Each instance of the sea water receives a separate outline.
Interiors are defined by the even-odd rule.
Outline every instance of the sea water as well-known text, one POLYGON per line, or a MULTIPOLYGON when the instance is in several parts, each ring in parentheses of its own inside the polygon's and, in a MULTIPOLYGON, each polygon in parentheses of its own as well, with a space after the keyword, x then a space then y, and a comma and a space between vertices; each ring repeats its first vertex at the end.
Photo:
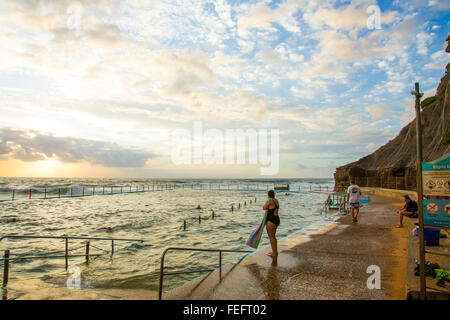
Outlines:
MULTIPOLYGON (((264 214, 262 207, 267 198, 267 190, 278 184, 289 183, 292 191, 301 189, 302 193, 289 193, 282 191, 276 193, 280 206, 279 212, 281 223, 277 231, 278 239, 326 217, 322 210, 327 194, 310 192, 308 190, 332 190, 333 180, 327 179, 249 180, 180 180, 120 179, 49 179, 1 178, 0 199, 6 200, 11 199, 12 189, 15 189, 15 201, 0 201, 0 235, 13 234, 18 235, 81 236, 141 239, 145 242, 115 242, 115 252, 113 258, 108 254, 90 259, 90 263, 86 265, 84 257, 70 258, 69 264, 80 267, 83 282, 98 288, 125 288, 157 290, 158 286, 160 259, 163 251, 167 246, 247 250, 253 250, 245 244, 249 235, 260 223, 264 214), (73 194, 80 194, 84 185, 86 194, 91 194, 94 185, 97 191, 93 196, 43 199, 45 191, 47 197, 57 197, 57 193, 68 196, 70 188, 73 194), (176 185, 174 190, 152 191, 154 185, 176 185), (121 185, 124 192, 132 185, 132 191, 145 189, 151 191, 138 193, 118 193, 121 185), (102 195, 104 185, 109 193, 113 185, 114 195, 102 195), (32 199, 29 201, 29 188, 33 189, 32 199)), ((64 285, 67 280, 64 258, 53 258, 12 261, 10 268, 10 281, 38 278, 48 282, 64 285)), ((45 255, 51 253, 64 255, 65 239, 4 239, 0 244, 0 253, 9 248, 13 257, 45 255)), ((215 269, 218 265, 218 253, 202 252, 169 252, 166 257, 166 272, 199 269, 215 269)), ((165 288, 172 288, 181 285, 199 274, 186 274, 165 277, 165 288)), ((111 242, 90 240, 90 253, 108 253, 111 249, 111 242)), ((70 254, 81 254, 85 252, 86 240, 69 240, 70 254)), ((243 255, 242 253, 223 253, 223 264, 232 261, 243 255)), ((260 246, 268 245, 268 238, 264 232, 260 246)))

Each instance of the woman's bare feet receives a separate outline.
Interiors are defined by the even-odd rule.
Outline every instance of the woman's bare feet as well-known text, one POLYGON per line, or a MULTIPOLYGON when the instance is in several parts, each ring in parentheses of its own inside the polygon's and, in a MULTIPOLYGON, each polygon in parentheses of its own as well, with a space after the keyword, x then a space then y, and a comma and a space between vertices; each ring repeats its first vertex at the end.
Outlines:
POLYGON ((277 257, 277 254, 275 254, 271 252, 272 253, 267 253, 267 256, 272 257, 277 257))
POLYGON ((398 228, 402 228, 404 226, 400 224, 399 224, 395 227, 398 228))

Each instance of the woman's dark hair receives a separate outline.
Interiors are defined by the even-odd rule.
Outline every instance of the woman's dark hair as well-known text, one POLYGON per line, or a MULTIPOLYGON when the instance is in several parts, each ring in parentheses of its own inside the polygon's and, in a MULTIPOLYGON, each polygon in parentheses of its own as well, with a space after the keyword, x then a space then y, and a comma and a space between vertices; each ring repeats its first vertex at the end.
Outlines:
POLYGON ((410 199, 409 195, 405 195, 403 196, 406 200, 410 200, 410 199))
POLYGON ((271 198, 274 198, 275 196, 275 194, 273 190, 269 190, 268 192, 268 196, 271 198))

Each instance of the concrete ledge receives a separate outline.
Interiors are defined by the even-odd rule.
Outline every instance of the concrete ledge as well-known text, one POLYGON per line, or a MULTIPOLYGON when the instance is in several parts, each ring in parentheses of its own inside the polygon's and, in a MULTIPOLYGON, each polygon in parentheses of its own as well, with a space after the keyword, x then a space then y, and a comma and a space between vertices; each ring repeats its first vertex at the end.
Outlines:
MULTIPOLYGON (((417 226, 414 223, 418 222, 418 219, 407 219, 405 225, 408 229, 409 234, 408 241, 406 272, 406 282, 407 300, 418 300, 420 296, 420 277, 414 275, 415 264, 415 260, 419 260, 419 237, 413 232, 417 226)), ((436 286, 437 280, 428 276, 426 279, 426 286, 432 289, 427 289, 427 300, 450 300, 450 287, 447 284, 447 288, 440 288, 436 286), (438 292, 437 289, 449 291, 449 293, 438 292), (437 290, 433 290, 434 287, 437 290)), ((450 270, 450 258, 438 255, 430 254, 426 254, 426 261, 429 261, 433 263, 438 262, 443 269, 450 270)), ((425 246, 425 250, 440 253, 444 253, 448 254, 448 245, 450 244, 450 240, 447 232, 447 238, 440 238, 440 246, 434 247, 425 246)), ((442 233, 447 231, 441 230, 442 233)))
POLYGON ((395 210, 402 206, 400 201, 373 196, 371 203, 362 207, 358 223, 352 223, 350 215, 343 215, 334 221, 320 223, 279 241, 279 259, 272 259, 265 255, 271 248, 265 248, 247 257, 243 260, 230 264, 223 268, 221 280, 217 271, 189 282, 183 286, 164 293, 164 299, 213 300, 257 300, 261 299, 276 300, 376 300, 405 299, 406 262, 408 234, 406 228, 400 229, 394 227, 397 221, 395 210), (367 286, 368 275, 367 271, 369 266, 378 266, 381 271, 381 289, 372 289, 367 286))
POLYGON ((417 191, 405 190, 389 189, 383 188, 365 187, 361 187, 363 195, 364 194, 374 195, 395 199, 399 199, 400 201, 405 194, 409 195, 412 199, 417 200, 417 191))

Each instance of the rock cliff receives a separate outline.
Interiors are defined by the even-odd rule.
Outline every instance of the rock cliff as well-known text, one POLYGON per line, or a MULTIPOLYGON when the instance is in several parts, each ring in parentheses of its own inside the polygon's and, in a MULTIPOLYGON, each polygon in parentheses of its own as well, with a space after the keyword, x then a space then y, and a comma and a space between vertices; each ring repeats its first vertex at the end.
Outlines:
MULTIPOLYGON (((355 178, 357 185, 364 187, 379 187, 404 190, 416 190, 416 120, 414 120, 401 130, 397 137, 387 143, 371 154, 355 162, 337 168, 334 175, 335 181, 335 191, 343 191, 348 184, 351 177, 355 178)), ((423 100, 422 104, 423 154, 425 162, 433 161, 450 151, 450 133, 449 129, 450 115, 450 63, 449 63, 437 89, 436 96, 423 100)))

